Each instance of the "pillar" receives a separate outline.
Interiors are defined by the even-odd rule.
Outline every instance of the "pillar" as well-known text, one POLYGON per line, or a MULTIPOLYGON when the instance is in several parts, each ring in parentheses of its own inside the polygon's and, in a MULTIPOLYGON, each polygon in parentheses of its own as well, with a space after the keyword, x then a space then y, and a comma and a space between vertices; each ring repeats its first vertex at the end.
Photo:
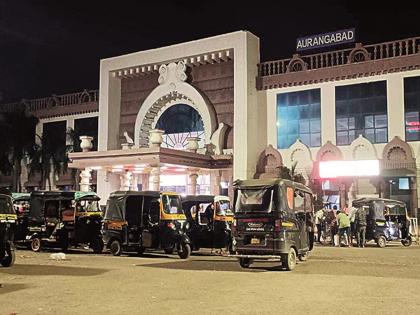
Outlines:
POLYGON ((160 167, 152 167, 152 169, 150 173, 149 184, 149 188, 154 191, 160 191, 160 167))
POLYGON ((93 171, 89 168, 86 168, 80 172, 80 179, 81 177, 80 184, 80 191, 84 192, 88 192, 90 191, 90 187, 91 171, 93 171))
POLYGON ((212 195, 220 195, 220 191, 221 187, 220 188, 221 180, 221 171, 219 170, 215 170, 210 173, 211 192, 212 195))
POLYGON ((197 186, 198 170, 190 170, 189 175, 188 187, 188 191, 187 191, 189 195, 196 195, 197 193, 197 186))
POLYGON ((131 190, 136 191, 138 191, 138 184, 139 174, 133 174, 131 186, 131 190))

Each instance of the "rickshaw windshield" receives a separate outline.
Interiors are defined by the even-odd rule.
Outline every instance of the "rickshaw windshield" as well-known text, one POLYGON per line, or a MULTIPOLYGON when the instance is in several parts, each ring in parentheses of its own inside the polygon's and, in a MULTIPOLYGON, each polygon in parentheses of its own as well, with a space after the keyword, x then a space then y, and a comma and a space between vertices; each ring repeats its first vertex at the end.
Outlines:
POLYGON ((385 215, 390 215, 405 216, 406 214, 406 208, 402 206, 398 205, 385 205, 385 215))
POLYGON ((124 218, 124 214, 121 200, 113 199, 115 198, 109 198, 107 202, 104 219, 109 220, 123 220, 124 218))
POLYGON ((14 214, 14 212, 12 204, 8 199, 2 198, 0 200, 0 214, 14 214))
POLYGON ((163 211, 168 214, 183 214, 183 212, 180 201, 178 195, 161 195, 163 207, 163 211))
POLYGON ((273 194, 273 188, 256 188, 250 189, 238 189, 236 198, 235 207, 235 212, 263 212, 270 213, 272 208, 273 194))
POLYGON ((233 213, 230 208, 230 202, 227 200, 219 200, 216 204, 216 215, 221 216, 232 216, 233 214, 233 213))

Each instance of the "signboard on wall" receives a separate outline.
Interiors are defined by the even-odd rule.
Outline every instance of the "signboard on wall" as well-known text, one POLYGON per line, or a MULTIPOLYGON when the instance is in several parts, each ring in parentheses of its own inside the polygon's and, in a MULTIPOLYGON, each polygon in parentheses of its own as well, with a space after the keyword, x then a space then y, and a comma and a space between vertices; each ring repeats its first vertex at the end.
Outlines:
POLYGON ((355 28, 349 28, 351 29, 338 30, 338 31, 321 34, 314 35, 303 37, 297 39, 296 47, 296 51, 301 51, 337 45, 348 43, 351 43, 355 41, 355 28))

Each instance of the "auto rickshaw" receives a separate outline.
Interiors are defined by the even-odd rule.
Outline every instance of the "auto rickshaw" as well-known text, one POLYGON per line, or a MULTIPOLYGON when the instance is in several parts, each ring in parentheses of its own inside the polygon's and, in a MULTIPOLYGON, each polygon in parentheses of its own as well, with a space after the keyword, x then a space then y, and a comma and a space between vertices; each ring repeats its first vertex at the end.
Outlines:
POLYGON ((101 228, 102 218, 98 203, 99 197, 94 193, 88 193, 64 191, 36 191, 31 193, 30 208, 28 218, 28 234, 26 238, 30 243, 31 249, 36 252, 40 251, 43 246, 59 247, 65 252, 70 245, 77 246, 83 244, 88 244, 96 254, 102 252, 103 244, 101 237, 101 228))
POLYGON ((12 193, 13 206, 17 215, 17 222, 14 239, 15 243, 25 242, 28 231, 28 219, 29 211, 30 193, 12 193))
POLYGON ((239 180, 234 183, 234 221, 232 226, 235 255, 229 256, 239 258, 240 267, 247 268, 256 260, 271 260, 280 261, 283 268, 290 270, 294 270, 297 259, 304 261, 313 245, 313 239, 310 234, 313 230, 313 195, 311 190, 302 184, 284 179, 256 179, 252 180, 239 180))
POLYGON ((12 198, 8 195, 0 194, 0 264, 4 267, 8 267, 13 265, 15 260, 14 235, 14 231, 17 220, 17 216, 14 210, 12 202, 12 198))
POLYGON ((374 240, 378 247, 385 248, 387 241, 400 241, 405 246, 410 246, 412 242, 412 236, 410 232, 410 217, 409 219, 407 208, 405 203, 401 201, 381 198, 361 198, 353 201, 353 206, 357 208, 364 207, 367 209, 366 241, 374 240))
POLYGON ((186 218, 182 210, 180 196, 175 193, 152 191, 118 191, 111 194, 107 203, 104 220, 102 233, 104 242, 114 256, 120 255, 123 251, 127 252, 134 251, 141 255, 147 249, 162 249, 169 253, 176 249, 180 258, 184 259, 188 258, 191 252, 191 243, 188 237, 185 233, 186 218))
POLYGON ((198 250, 201 248, 224 248, 231 249, 232 240, 231 229, 231 225, 233 221, 233 213, 230 208, 230 199, 226 196, 198 195, 193 195, 182 197, 182 206, 188 222, 187 234, 192 242, 193 250, 198 250))

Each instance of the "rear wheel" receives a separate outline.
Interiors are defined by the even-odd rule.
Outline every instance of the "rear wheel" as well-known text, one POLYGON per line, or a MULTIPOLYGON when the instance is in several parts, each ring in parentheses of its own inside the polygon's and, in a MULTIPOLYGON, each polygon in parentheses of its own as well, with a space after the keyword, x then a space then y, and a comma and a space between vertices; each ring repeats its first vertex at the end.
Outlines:
POLYGON ((286 254, 282 255, 282 265, 285 269, 290 271, 294 269, 296 265, 296 261, 297 257, 296 252, 294 249, 295 248, 290 248, 288 254, 286 254))
POLYGON ((37 252, 41 251, 42 246, 41 241, 41 239, 37 237, 36 237, 31 240, 31 250, 35 252, 37 252))
POLYGON ((380 236, 377 240, 377 246, 381 248, 387 247, 386 246, 386 238, 384 236, 380 236))
POLYGON ((0 264, 4 267, 9 267, 13 265, 15 261, 15 255, 16 257, 15 251, 13 247, 13 245, 9 244, 7 245, 6 246, 6 254, 4 258, 0 261, 0 264))
POLYGON ((240 258, 239 261, 240 266, 243 268, 249 268, 252 263, 252 260, 249 258, 240 258))
POLYGON ((412 240, 411 237, 408 237, 408 238, 401 240, 402 245, 404 245, 406 247, 410 246, 412 244, 412 240))
POLYGON ((104 245, 102 239, 100 237, 96 237, 91 241, 90 246, 95 254, 98 254, 102 253, 104 245))
POLYGON ((110 246, 110 251, 113 256, 120 256, 122 252, 121 242, 118 240, 113 240, 110 246))
POLYGON ((178 251, 178 256, 182 259, 186 259, 190 256, 191 252, 191 247, 190 245, 185 243, 181 243, 181 247, 182 251, 178 251))

